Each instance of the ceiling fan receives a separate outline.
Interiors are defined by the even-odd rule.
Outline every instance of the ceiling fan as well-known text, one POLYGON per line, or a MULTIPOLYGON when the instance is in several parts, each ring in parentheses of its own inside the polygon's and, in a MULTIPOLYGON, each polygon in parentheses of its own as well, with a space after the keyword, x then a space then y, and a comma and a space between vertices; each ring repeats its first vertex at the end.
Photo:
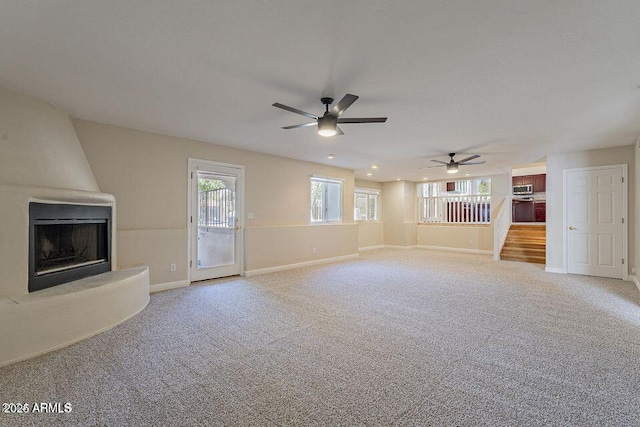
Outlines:
POLYGON ((279 108, 308 117, 315 120, 314 122, 300 124, 282 127, 282 129, 290 129, 314 126, 317 124, 319 135, 327 137, 337 135, 344 135, 343 131, 338 126, 338 124, 367 123, 384 123, 388 119, 385 117, 363 118, 340 118, 344 111, 352 105, 359 97, 352 94, 347 94, 329 111, 329 106, 333 103, 334 99, 329 97, 322 97, 321 102, 325 107, 325 111, 322 117, 291 107, 275 102, 273 106, 279 108))
POLYGON ((472 162, 469 161, 481 157, 480 155, 473 155, 459 161, 455 161, 454 157, 456 153, 449 153, 450 161, 448 162, 432 159, 432 162, 440 163, 440 165, 424 167, 419 168, 421 169, 439 167, 446 166, 447 173, 457 173, 459 166, 473 165, 477 165, 486 163, 486 161, 472 162))

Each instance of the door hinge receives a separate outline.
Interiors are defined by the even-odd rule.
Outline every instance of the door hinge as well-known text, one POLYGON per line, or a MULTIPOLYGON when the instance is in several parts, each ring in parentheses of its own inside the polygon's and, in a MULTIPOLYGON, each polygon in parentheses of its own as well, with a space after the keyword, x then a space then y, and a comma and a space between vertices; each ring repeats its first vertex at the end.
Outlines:
POLYGON ((193 172, 191 172, 191 179, 193 179, 193 172))
POLYGON ((191 215, 190 217, 190 223, 194 222, 193 221, 193 217, 191 215))
POLYGON ((623 217, 622 219, 622 223, 624 224, 625 223, 625 219, 623 217))
POLYGON ((624 177, 621 178, 622 183, 624 183, 624 177))
POLYGON ((192 267, 192 259, 190 262, 190 267, 192 267))
POLYGON ((623 266, 624 265, 625 261, 623 257, 622 262, 623 266))

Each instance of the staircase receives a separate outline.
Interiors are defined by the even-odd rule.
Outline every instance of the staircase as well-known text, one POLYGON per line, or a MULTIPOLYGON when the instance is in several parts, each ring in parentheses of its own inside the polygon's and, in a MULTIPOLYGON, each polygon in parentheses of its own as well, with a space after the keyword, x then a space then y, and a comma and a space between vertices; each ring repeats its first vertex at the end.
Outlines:
POLYGON ((519 261, 524 262, 546 264, 546 225, 534 225, 512 224, 507 235, 500 257, 503 260, 519 261))

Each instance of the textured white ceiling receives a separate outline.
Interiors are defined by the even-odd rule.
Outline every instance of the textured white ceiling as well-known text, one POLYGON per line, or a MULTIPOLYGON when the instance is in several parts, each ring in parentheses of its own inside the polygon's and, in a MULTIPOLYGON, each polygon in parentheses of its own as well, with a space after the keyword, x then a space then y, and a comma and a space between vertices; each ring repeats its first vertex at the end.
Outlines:
POLYGON ((640 134, 640 2, 636 0, 533 1, 529 0, 357 1, 280 1, 66 0, 3 0, 0 4, 0 84, 57 104, 75 117, 355 169, 358 177, 377 180, 445 178, 444 168, 421 170, 432 158, 447 159, 446 153, 481 154, 488 164, 460 169, 473 175, 497 173, 516 164, 538 161, 546 153, 632 144, 640 134), (324 110, 318 98, 326 94, 338 99, 348 92, 361 96, 343 117, 389 116, 387 124, 343 125, 344 136, 323 139, 311 128, 283 130, 279 127, 306 122, 305 118, 270 106, 275 101, 317 114, 324 110), (327 153, 336 153, 335 160, 327 160, 327 153))

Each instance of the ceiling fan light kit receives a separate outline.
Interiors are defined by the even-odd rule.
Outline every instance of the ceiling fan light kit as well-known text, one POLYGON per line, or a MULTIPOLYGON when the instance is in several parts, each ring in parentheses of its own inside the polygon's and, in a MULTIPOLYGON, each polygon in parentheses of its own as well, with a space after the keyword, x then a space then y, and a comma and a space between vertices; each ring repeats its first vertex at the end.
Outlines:
POLYGON ((435 166, 422 167, 421 169, 427 168, 442 167, 446 167, 447 173, 452 174, 459 172, 459 166, 476 165, 483 164, 487 161, 469 162, 472 160, 480 157, 480 155, 473 155, 459 161, 455 161, 454 157, 457 153, 449 153, 450 161, 446 162, 440 160, 432 159, 431 161, 439 164, 435 166))
POLYGON ((318 119, 318 134, 325 137, 329 137, 333 136, 337 134, 337 118, 330 116, 325 113, 325 116, 318 119))
POLYGON ((344 112, 348 108, 358 99, 358 96, 351 94, 347 94, 329 111, 329 107, 335 99, 328 97, 321 98, 321 102, 325 107, 325 111, 322 117, 320 117, 304 111, 278 103, 271 104, 272 106, 296 113, 315 120, 315 122, 306 123, 283 127, 283 129, 290 129, 313 126, 317 123, 318 134, 325 137, 344 134, 338 126, 341 123, 384 123, 387 119, 386 117, 366 118, 351 118, 343 119, 339 118, 344 112))

